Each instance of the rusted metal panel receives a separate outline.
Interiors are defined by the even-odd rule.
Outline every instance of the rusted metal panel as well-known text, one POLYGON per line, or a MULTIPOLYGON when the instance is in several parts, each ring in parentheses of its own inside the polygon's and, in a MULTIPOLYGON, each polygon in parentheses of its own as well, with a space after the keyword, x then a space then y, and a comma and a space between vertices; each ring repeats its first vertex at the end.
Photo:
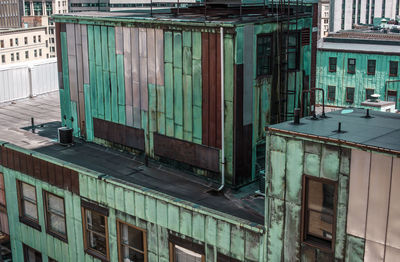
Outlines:
POLYGON ((79 176, 78 172, 71 170, 71 178, 72 192, 79 195, 80 194, 79 181, 79 176))
POLYGON ((41 160, 37 158, 33 158, 34 168, 34 174, 33 176, 38 179, 41 179, 40 171, 41 169, 41 160))
POLYGON ((147 46, 147 33, 145 28, 140 28, 139 31, 139 56, 140 64, 139 69, 140 79, 139 84, 140 82, 140 90, 141 106, 141 110, 146 111, 148 111, 148 88, 147 86, 148 82, 148 78, 147 76, 148 72, 147 65, 148 61, 147 46))
POLYGON ((76 49, 75 42, 76 44, 75 35, 75 25, 73 24, 67 24, 66 27, 67 40, 68 62, 70 93, 71 101, 78 102, 78 97, 77 74, 76 53, 76 49))
POLYGON ((382 261, 383 262, 384 256, 384 251, 385 247, 384 244, 378 243, 370 240, 366 240, 365 245, 364 262, 378 262, 382 261))
POLYGON ((14 169, 14 161, 13 150, 9 149, 7 149, 7 168, 14 169))
POLYGON ((13 156, 14 170, 20 171, 20 159, 19 152, 15 151, 13 151, 13 156))
POLYGON ((208 60, 209 54, 209 46, 208 33, 202 33, 202 143, 207 146, 209 143, 208 125, 209 121, 209 58, 208 60))
POLYGON ((243 49, 244 54, 243 55, 244 76, 243 79, 243 125, 252 124, 253 120, 252 118, 253 114, 253 52, 254 24, 244 26, 244 40, 245 38, 243 49))
POLYGON ((48 163, 48 182, 52 185, 56 185, 56 165, 51 163, 48 163))
POLYGON ((366 239, 374 241, 383 244, 385 244, 388 211, 391 171, 392 157, 382 154, 372 153, 371 164, 369 190, 366 232, 366 239))
POLYGON ((215 146, 216 142, 216 131, 215 133, 216 127, 216 106, 217 102, 216 93, 216 85, 217 77, 216 72, 217 68, 216 49, 217 49, 216 42, 216 34, 209 33, 209 57, 207 58, 209 62, 209 86, 208 84, 209 90, 209 119, 208 126, 209 140, 207 145, 215 146))
POLYGON ((63 188, 64 184, 63 179, 63 167, 58 165, 56 165, 55 168, 55 185, 58 187, 63 188))
POLYGON ((140 150, 144 150, 144 130, 126 126, 108 121, 103 120, 101 119, 93 118, 94 136, 108 141, 120 144, 140 150))
POLYGON ((389 214, 387 232, 387 239, 386 244, 390 246, 395 248, 400 249, 400 205, 398 201, 400 198, 400 190, 398 190, 400 187, 400 158, 393 157, 392 175, 391 186, 390 204, 389 209, 389 214))
POLYGON ((155 133, 154 136, 154 153, 159 156, 171 159, 185 163, 194 166, 215 172, 219 172, 219 150, 214 148, 209 147, 169 137, 155 133))
POLYGON ((8 166, 7 151, 7 147, 6 149, 3 145, 1 148, 1 162, 2 166, 6 167, 8 166))
POLYGON ((162 29, 155 29, 155 33, 156 41, 155 39, 156 49, 156 82, 158 86, 164 86, 164 37, 163 39, 164 34, 162 29))
POLYGON ((60 74, 62 74, 62 60, 61 47, 61 39, 60 35, 61 29, 61 24, 57 22, 56 24, 55 22, 55 34, 56 46, 57 62, 59 77, 59 87, 60 89, 64 89, 62 78, 62 75, 60 78, 60 74))
POLYGON ((71 170, 67 168, 62 168, 62 174, 63 184, 63 188, 64 188, 70 191, 72 190, 71 172, 71 170))
POLYGON ((216 137, 214 146, 218 148, 221 148, 221 47, 221 43, 220 34, 215 34, 216 36, 216 78, 214 84, 215 82, 215 95, 216 99, 215 114, 216 121, 215 126, 216 124, 215 135, 216 137))
POLYGON ((367 212, 368 198, 369 173, 370 169, 370 153, 356 149, 352 149, 351 154, 351 162, 349 196, 349 200, 347 220, 347 233, 358 237, 365 238, 365 232, 367 212))
POLYGON ((48 162, 44 160, 40 160, 40 175, 39 179, 43 181, 47 181, 46 182, 49 180, 48 171, 48 162))
POLYGON ((20 153, 20 171, 21 173, 28 174, 27 157, 27 155, 23 153, 20 153))

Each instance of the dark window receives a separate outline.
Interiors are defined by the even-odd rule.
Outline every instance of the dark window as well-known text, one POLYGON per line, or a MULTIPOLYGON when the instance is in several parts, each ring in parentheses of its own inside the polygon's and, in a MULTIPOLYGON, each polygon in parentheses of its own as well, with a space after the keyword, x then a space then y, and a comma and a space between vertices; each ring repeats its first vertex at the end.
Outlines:
POLYGON ((6 62, 5 55, 3 55, 1 56, 2 60, 2 63, 5 63, 6 62))
POLYGON ((4 235, 8 236, 9 234, 9 229, 7 211, 6 201, 5 192, 4 177, 3 173, 0 173, 0 235, 2 239, 5 239, 4 235))
POLYGON ((329 57, 329 72, 336 72, 337 62, 337 58, 335 57, 329 57))
POLYGON ((16 59, 17 61, 20 60, 19 52, 17 52, 16 55, 16 59))
MULTIPOLYGON (((299 59, 299 33, 297 32, 290 32, 288 37, 287 44, 287 66, 288 70, 294 70, 298 69, 299 59)), ((286 35, 284 38, 283 44, 286 45, 286 35)))
POLYGON ((41 37, 42 36, 38 35, 38 42, 41 42, 41 37))
POLYGON ((20 221, 27 224, 40 230, 38 215, 37 202, 36 191, 36 187, 21 181, 17 181, 17 188, 19 200, 19 207, 20 221))
POLYGON ((328 101, 333 101, 331 102, 335 101, 335 97, 336 87, 334 86, 328 86, 328 92, 327 97, 328 101))
POLYGON ((390 65, 389 74, 391 76, 397 76, 398 74, 398 61, 390 61, 390 65))
POLYGON ((348 73, 350 74, 354 74, 356 69, 356 59, 350 58, 348 60, 348 73))
POLYGON ((33 42, 36 43, 36 36, 33 36, 33 42))
POLYGON ((64 199, 53 194, 48 192, 44 191, 44 204, 46 219, 46 228, 48 233, 62 240, 66 241, 67 237, 66 226, 65 214, 64 199))
POLYGON ((334 250, 335 236, 336 207, 337 191, 337 187, 336 182, 330 180, 303 175, 303 208, 302 212, 303 218, 303 241, 309 244, 330 250, 334 250))
POLYGON ((40 262, 42 261, 42 257, 41 253, 30 247, 24 244, 23 247, 24 257, 24 261, 27 262, 40 262))
POLYGON ((14 46, 13 45, 13 39, 10 39, 10 47, 14 46))
POLYGON ((370 88, 366 89, 366 100, 371 99, 371 95, 375 94, 374 93, 374 89, 368 89, 370 88))
POLYGON ((4 48, 4 40, 0 40, 0 48, 4 48))
POLYGON ((257 76, 270 75, 272 72, 272 36, 270 35, 258 35, 257 38, 257 76))
POLYGON ((146 231, 137 227, 128 224, 118 220, 117 223, 117 233, 118 245, 119 261, 123 262, 126 261, 130 261, 147 262, 147 250, 146 231))
POLYGON ((389 90, 388 89, 387 96, 387 101, 396 102, 397 102, 397 91, 389 90))
POLYGON ((368 63, 367 74, 371 75, 375 75, 376 61, 377 60, 368 60, 368 63))
POLYGON ((42 49, 39 49, 39 56, 42 56, 42 49))
POLYGON ((104 215, 94 210, 84 207, 82 207, 83 218, 84 236, 84 240, 85 252, 100 259, 108 260, 109 256, 108 243, 108 227, 107 216, 104 215))
POLYGON ((34 57, 37 57, 37 49, 35 49, 34 52, 34 57))
POLYGON ((26 37, 24 37, 24 43, 25 45, 28 44, 28 38, 26 37))
POLYGON ((28 59, 29 57, 29 51, 25 51, 25 58, 28 59))
POLYGON ((17 47, 19 45, 19 41, 18 38, 15 38, 15 43, 17 47))
POLYGON ((353 103, 354 101, 354 92, 355 88, 351 87, 347 87, 346 90, 346 102, 353 103))
POLYGON ((14 61, 14 53, 11 53, 10 58, 11 56, 11 61, 14 61))

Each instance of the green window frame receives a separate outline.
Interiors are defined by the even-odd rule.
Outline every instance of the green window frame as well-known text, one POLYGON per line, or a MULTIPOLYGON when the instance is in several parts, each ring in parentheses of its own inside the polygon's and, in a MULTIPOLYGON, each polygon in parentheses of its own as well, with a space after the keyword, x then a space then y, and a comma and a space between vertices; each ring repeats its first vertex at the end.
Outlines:
POLYGON ((375 75, 376 67, 376 60, 368 60, 367 70, 367 74, 370 75, 375 75))
POLYGON ((347 73, 350 74, 355 74, 356 68, 356 59, 352 58, 348 58, 348 68, 347 73))

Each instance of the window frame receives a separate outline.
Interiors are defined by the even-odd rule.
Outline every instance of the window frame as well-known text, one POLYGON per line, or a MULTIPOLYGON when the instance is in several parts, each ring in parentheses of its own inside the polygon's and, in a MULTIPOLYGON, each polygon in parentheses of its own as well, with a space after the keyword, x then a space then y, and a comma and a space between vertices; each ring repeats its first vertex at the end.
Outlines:
MULTIPOLYGON (((42 253, 35 249, 23 243, 23 251, 24 261, 28 261, 27 252, 29 252, 30 249, 31 251, 35 252, 35 257, 38 254, 40 256, 40 260, 43 261, 43 258, 42 253)), ((36 258, 35 259, 36 261, 36 258)))
MULTIPOLYGON (((256 69, 257 78, 267 77, 272 75, 272 66, 273 58, 272 60, 273 48, 273 34, 268 33, 266 34, 259 34, 257 35, 256 44, 256 49, 257 59, 256 64, 257 62, 256 69), (267 73, 263 74, 258 72, 263 70, 259 70, 259 68, 261 57, 258 56, 259 47, 258 43, 258 39, 260 38, 270 38, 271 45, 270 49, 269 60, 269 70, 267 73)), ((266 53, 267 52, 263 53, 263 58, 266 57, 266 53)))
POLYGON ((393 90, 389 89, 391 90, 387 90, 386 97, 386 101, 390 101, 389 98, 390 97, 395 97, 395 103, 397 104, 398 101, 397 100, 398 93, 397 90, 393 90), (392 94, 389 94, 390 93, 392 94))
POLYGON ((374 95, 375 89, 371 88, 365 88, 365 100, 371 99, 369 98, 368 97, 368 91, 371 90, 373 91, 372 95, 373 93, 374 95))
MULTIPOLYGON (((300 60, 300 55, 301 57, 300 50, 300 41, 301 43, 300 36, 300 31, 289 31, 288 35, 289 39, 286 41, 288 41, 287 52, 287 57, 288 57, 286 62, 287 64, 287 68, 289 72, 293 72, 299 70, 300 60), (289 54, 291 53, 295 55, 295 66, 294 68, 290 68, 289 65, 289 54), (289 43, 290 36, 292 36, 294 35, 296 39, 296 45, 294 46, 290 46, 289 43), (294 52, 289 52, 290 49, 294 49, 296 51, 294 52)), ((287 40, 285 39, 284 39, 285 41, 287 40)))
POLYGON ((392 77, 397 77, 398 75, 398 66, 399 62, 397 61, 389 61, 389 76, 392 77), (396 73, 394 74, 391 73, 392 65, 392 64, 396 64, 396 73))
POLYGON ((43 191, 43 199, 44 203, 43 204, 44 208, 45 220, 46 229, 46 233, 58 239, 67 243, 68 243, 68 237, 66 219, 65 200, 65 198, 57 195, 51 192, 44 190, 43 191), (58 232, 51 230, 50 226, 49 217, 50 219, 49 213, 53 213, 49 210, 48 203, 48 195, 51 195, 62 199, 63 203, 64 222, 65 228, 65 235, 62 234, 58 232))
POLYGON ((337 86, 329 85, 327 87, 327 101, 334 102, 336 98, 336 87, 337 86), (334 95, 332 98, 330 95, 330 90, 328 89, 333 88, 334 88, 334 95))
POLYGON ((354 103, 355 88, 353 87, 346 87, 345 92, 346 98, 346 102, 349 103, 354 103), (353 89, 353 99, 351 100, 349 100, 348 95, 348 89, 353 89))
MULTIPOLYGON (((121 234, 120 229, 120 225, 123 224, 140 231, 143 233, 143 240, 142 238, 143 243, 143 247, 144 251, 143 252, 144 258, 144 262, 147 262, 148 260, 147 241, 147 230, 141 228, 128 223, 122 220, 117 218, 116 220, 117 230, 117 237, 118 257, 118 261, 119 261, 123 262, 121 253, 122 255, 121 249, 122 245, 123 245, 120 240, 121 234)), ((137 252, 139 252, 141 253, 142 251, 137 250, 137 252)), ((132 248, 135 250, 136 252, 136 248, 132 248)))
POLYGON ((183 248, 187 249, 201 255, 202 256, 201 261, 203 262, 207 261, 205 259, 205 248, 204 244, 202 244, 194 243, 192 239, 188 238, 183 239, 174 235, 170 234, 169 235, 168 239, 169 251, 169 262, 174 262, 175 260, 175 255, 174 248, 176 245, 183 248))
POLYGON ((328 61, 329 65, 328 69, 329 71, 330 72, 336 72, 337 70, 337 57, 329 57, 329 63, 328 61), (330 66, 333 66, 333 63, 330 62, 333 62, 334 59, 335 63, 334 61, 334 68, 335 66, 334 70, 330 68, 332 67, 330 66))
POLYGON ((336 181, 324 178, 303 174, 302 181, 302 195, 301 218, 301 242, 309 246, 323 250, 330 253, 334 253, 335 249, 336 235, 337 210, 338 202, 338 182, 336 181), (307 190, 306 186, 308 180, 312 180, 320 183, 333 185, 335 187, 334 198, 333 212, 332 235, 332 239, 329 247, 321 238, 321 242, 318 241, 318 236, 316 240, 311 241, 307 239, 307 230, 308 220, 306 214, 308 210, 307 205, 307 190))
POLYGON ((108 209, 102 207, 94 203, 89 202, 82 200, 81 201, 82 223, 83 230, 84 252, 90 255, 103 261, 109 261, 110 256, 109 241, 108 218, 108 209), (91 248, 87 246, 87 223, 86 210, 88 210, 97 214, 101 216, 105 217, 105 234, 104 236, 106 240, 106 256, 102 253, 97 250, 91 248))
MULTIPOLYGON (((18 206, 19 212, 19 220, 20 222, 25 224, 38 230, 41 231, 41 227, 39 223, 39 213, 38 208, 37 193, 36 186, 17 179, 16 181, 17 187, 18 206), (30 218, 23 214, 23 201, 26 199, 21 198, 22 188, 22 184, 26 184, 30 186, 34 187, 35 193, 35 198, 36 198, 35 202, 37 215, 37 219, 30 218)), ((31 203, 33 202, 29 201, 27 201, 31 203)))
POLYGON ((368 59, 367 62, 367 74, 370 75, 375 75, 376 71, 376 60, 372 59, 368 59), (370 71, 370 62, 373 62, 373 71, 370 71))
POLYGON ((354 58, 348 58, 347 65, 347 73, 350 74, 355 74, 356 72, 356 59, 354 58), (350 70, 350 61, 354 61, 354 65, 351 66, 354 66, 354 70, 350 70))

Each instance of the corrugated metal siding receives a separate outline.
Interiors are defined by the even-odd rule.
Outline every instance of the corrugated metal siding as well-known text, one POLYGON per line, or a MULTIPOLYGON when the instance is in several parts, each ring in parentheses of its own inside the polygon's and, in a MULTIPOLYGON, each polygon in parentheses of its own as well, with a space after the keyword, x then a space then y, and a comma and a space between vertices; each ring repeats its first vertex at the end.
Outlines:
POLYGON ((31 70, 32 86, 32 95, 34 96, 54 91, 57 91, 59 87, 58 82, 57 64, 55 61, 50 63, 44 63, 39 65, 35 65, 31 70))

